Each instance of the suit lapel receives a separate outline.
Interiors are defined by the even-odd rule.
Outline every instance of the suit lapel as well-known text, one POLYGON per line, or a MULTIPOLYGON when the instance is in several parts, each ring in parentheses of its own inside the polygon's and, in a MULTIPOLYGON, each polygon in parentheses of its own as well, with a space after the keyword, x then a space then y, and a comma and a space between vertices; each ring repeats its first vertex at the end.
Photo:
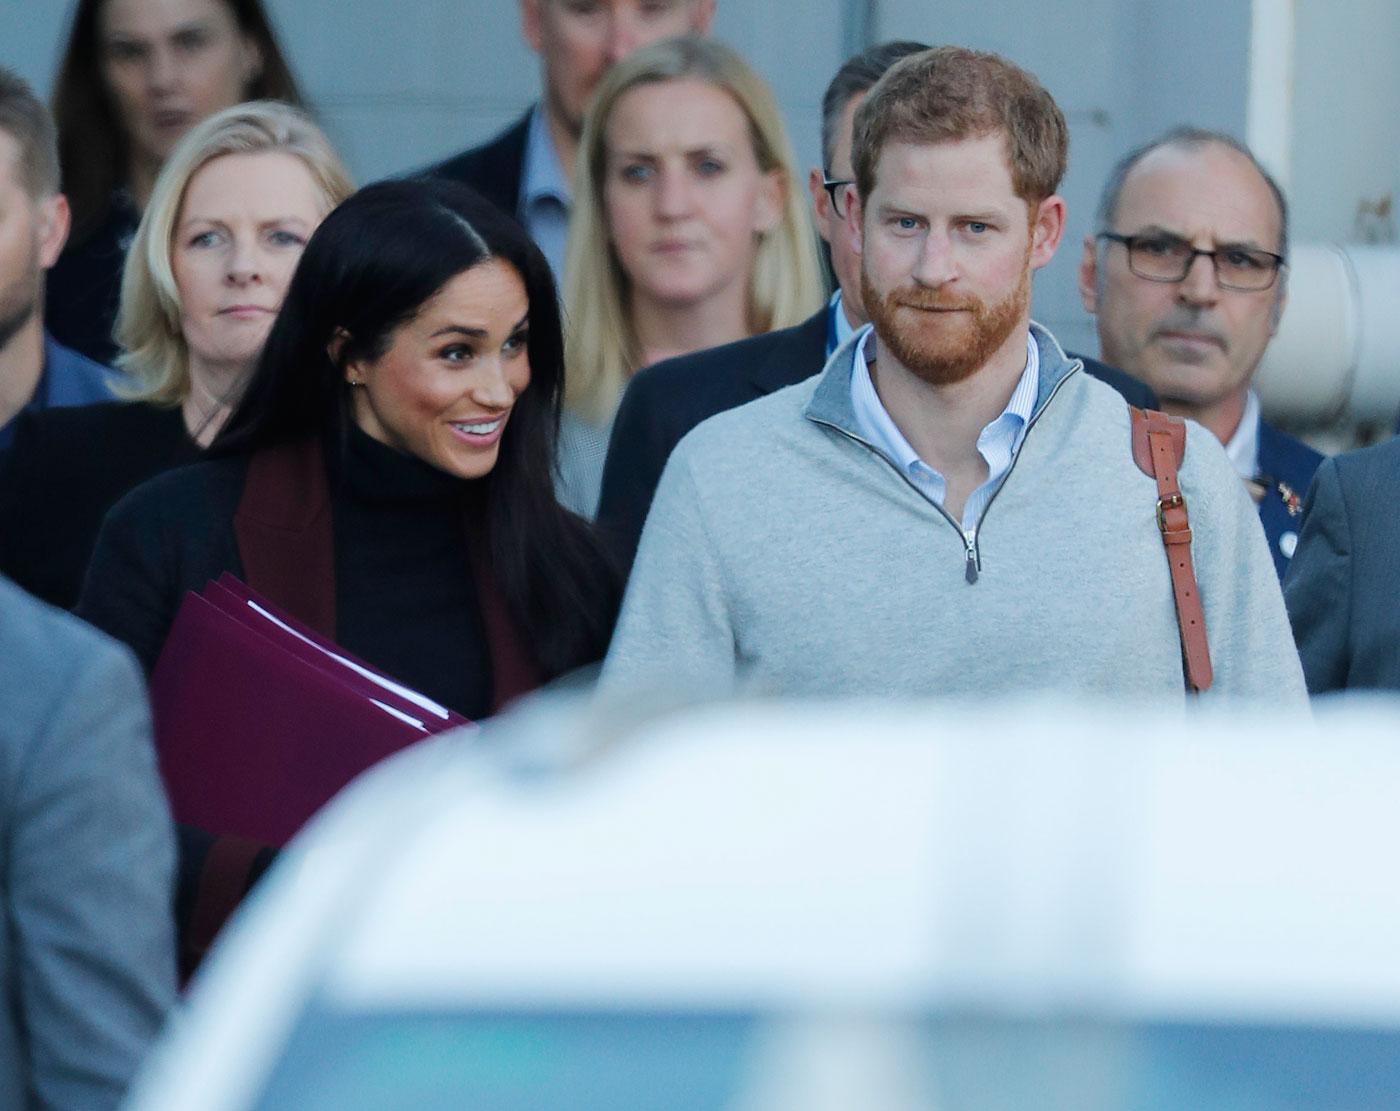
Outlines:
POLYGON ((750 381, 757 397, 764 396, 805 380, 820 372, 825 364, 828 323, 828 307, 824 305, 816 314, 800 324, 772 335, 773 342, 764 358, 756 362, 750 374, 750 381))

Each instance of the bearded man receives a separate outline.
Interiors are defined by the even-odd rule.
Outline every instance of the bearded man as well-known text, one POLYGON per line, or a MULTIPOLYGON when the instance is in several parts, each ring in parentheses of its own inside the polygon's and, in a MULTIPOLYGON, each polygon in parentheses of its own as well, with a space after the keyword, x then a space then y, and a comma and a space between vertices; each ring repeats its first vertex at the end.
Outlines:
MULTIPOLYGON (((671 455, 649 515, 602 683, 612 691, 662 685, 715 693, 744 680, 766 692, 806 695, 996 695, 1035 691, 1180 702, 1187 682, 1156 483, 1134 463, 1129 409, 1116 391, 1089 376, 1029 314, 1031 275, 1051 261, 1064 231, 1065 205, 1057 193, 1069 144, 1063 114, 1037 80, 1000 56, 942 47, 898 62, 872 89, 854 118, 856 193, 847 211, 847 231, 860 258, 862 299, 872 322, 835 351, 820 376, 701 423, 671 455)), ((1214 674, 1210 697, 1304 701, 1301 671, 1259 521, 1218 440, 1190 424, 1178 480, 1189 509, 1193 555, 1214 674)))
POLYGON ((92 403, 111 399, 108 369, 55 342, 43 327, 44 275, 60 255, 70 225, 67 199, 61 194, 56 135, 51 117, 25 81, 8 69, 0 68, 0 452, 10 446, 17 417, 25 411, 92 403))

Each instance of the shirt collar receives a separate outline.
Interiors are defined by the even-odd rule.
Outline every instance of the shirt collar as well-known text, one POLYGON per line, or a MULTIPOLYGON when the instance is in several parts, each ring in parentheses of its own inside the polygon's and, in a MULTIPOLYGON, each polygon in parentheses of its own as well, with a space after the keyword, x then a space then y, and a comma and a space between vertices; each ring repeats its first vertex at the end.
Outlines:
POLYGON ((543 105, 537 105, 531 114, 527 130, 525 154, 522 169, 521 204, 522 213, 539 200, 552 200, 567 207, 571 202, 571 185, 564 171, 548 127, 543 105))
MULTIPOLYGON (((905 471, 922 461, 889 415, 880 399, 870 376, 866 348, 874 333, 871 327, 865 326, 855 345, 851 384, 851 395, 857 424, 875 446, 886 454, 905 471)), ((984 431, 1000 424, 1014 425, 1013 452, 1017 448, 1034 411, 1039 389, 1040 352, 1032 336, 1028 334, 1026 364, 1005 409, 984 431)))
POLYGON ((1225 446, 1226 453, 1237 473, 1246 480, 1252 479, 1259 473, 1259 428, 1261 412, 1258 396, 1253 390, 1248 390, 1243 414, 1235 432, 1225 446))
POLYGON ((856 330, 850 323, 844 310, 843 295, 839 287, 833 294, 828 303, 827 357, 854 335, 856 330))

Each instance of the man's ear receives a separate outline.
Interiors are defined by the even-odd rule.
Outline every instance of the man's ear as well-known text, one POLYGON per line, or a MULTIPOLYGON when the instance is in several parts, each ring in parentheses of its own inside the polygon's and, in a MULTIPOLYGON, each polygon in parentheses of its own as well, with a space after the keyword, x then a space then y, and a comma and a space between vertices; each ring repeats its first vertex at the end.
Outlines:
POLYGON ((55 264, 66 243, 71 225, 71 210, 66 197, 60 193, 38 202, 38 254, 40 269, 47 270, 55 264))
POLYGON ((1271 338, 1277 333, 1286 305, 1288 296, 1286 271, 1281 268, 1277 278, 1279 286, 1269 317, 1269 334, 1271 338))
POLYGON ((1095 314, 1097 310, 1097 241, 1093 235, 1086 235, 1078 272, 1078 286, 1084 308, 1091 314, 1095 314))
POLYGON ((543 35, 542 26, 543 19, 542 4, 548 0, 520 0, 520 12, 522 36, 531 49, 537 53, 541 52, 543 35))
POLYGON ((1049 263, 1057 250, 1064 232, 1066 207, 1063 198, 1058 195, 1052 195, 1038 203, 1031 228, 1031 248, 1030 265, 1033 270, 1041 268, 1049 263))
POLYGON ((829 216, 831 211, 830 198, 824 186, 824 174, 820 168, 811 168, 808 177, 808 185, 813 207, 813 212, 818 232, 824 241, 830 242, 830 233, 828 229, 829 216))
POLYGON ((857 189, 850 187, 847 200, 844 234, 849 237, 849 243, 856 255, 863 255, 863 216, 864 202, 857 189))

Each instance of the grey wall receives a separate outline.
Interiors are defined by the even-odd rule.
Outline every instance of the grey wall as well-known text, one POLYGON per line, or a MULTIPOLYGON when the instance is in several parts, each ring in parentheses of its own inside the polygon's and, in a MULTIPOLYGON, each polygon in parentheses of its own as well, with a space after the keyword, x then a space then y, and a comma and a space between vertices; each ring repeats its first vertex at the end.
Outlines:
POLYGON ((1393 205, 1400 168, 1400 127, 1395 119, 1400 100, 1400 6, 1392 0, 1297 0, 1295 7, 1295 38, 1292 153, 1289 169, 1295 238, 1352 240, 1368 229, 1357 226, 1358 207, 1389 203, 1393 211, 1389 219, 1373 220, 1369 229, 1379 241, 1395 237, 1393 205))
MULTIPOLYGON (((416 166, 483 140, 519 116, 538 92, 537 60, 520 39, 516 0, 265 0, 297 75, 358 179, 365 181, 416 166)), ((844 56, 848 27, 847 0, 720 0, 715 34, 736 47, 768 78, 785 111, 801 161, 815 164, 819 155, 819 100, 826 81, 844 56)), ((0 62, 16 69, 48 94, 71 6, 61 0, 0 0, 0 62)))
MULTIPOLYGON (((1122 151, 1167 126, 1187 120, 1244 134, 1251 0, 938 0, 720 0, 716 34, 740 49, 771 82, 785 111, 799 156, 806 165, 818 161, 819 95, 856 34, 961 43, 1002 52, 1039 75, 1062 105, 1072 128, 1071 160, 1064 191, 1069 203, 1069 230, 1058 257, 1037 280, 1035 312, 1077 350, 1097 351, 1091 321, 1080 307, 1073 276, 1102 178, 1122 151)), ((267 0, 293 65, 358 179, 365 181, 414 167, 483 139, 514 119, 537 94, 537 61, 520 40, 515 0, 267 0)), ((1400 91, 1400 20, 1392 0, 1338 0, 1355 15, 1338 29, 1322 0, 1297 0, 1301 66, 1297 114, 1314 134, 1332 133, 1329 156, 1374 168, 1368 179, 1391 181, 1400 167, 1400 146, 1393 140, 1376 154, 1356 132, 1329 126, 1346 115, 1357 86, 1389 95, 1372 101, 1367 123, 1378 128, 1400 91), (1388 37, 1383 43, 1347 40, 1363 18, 1388 37), (1341 84, 1326 56, 1339 50, 1349 62, 1341 84)), ((0 0, 0 58, 48 90, 69 5, 59 0, 0 0)), ((1297 167, 1299 230, 1332 230, 1349 221, 1355 197, 1341 198, 1325 160, 1297 167)))

